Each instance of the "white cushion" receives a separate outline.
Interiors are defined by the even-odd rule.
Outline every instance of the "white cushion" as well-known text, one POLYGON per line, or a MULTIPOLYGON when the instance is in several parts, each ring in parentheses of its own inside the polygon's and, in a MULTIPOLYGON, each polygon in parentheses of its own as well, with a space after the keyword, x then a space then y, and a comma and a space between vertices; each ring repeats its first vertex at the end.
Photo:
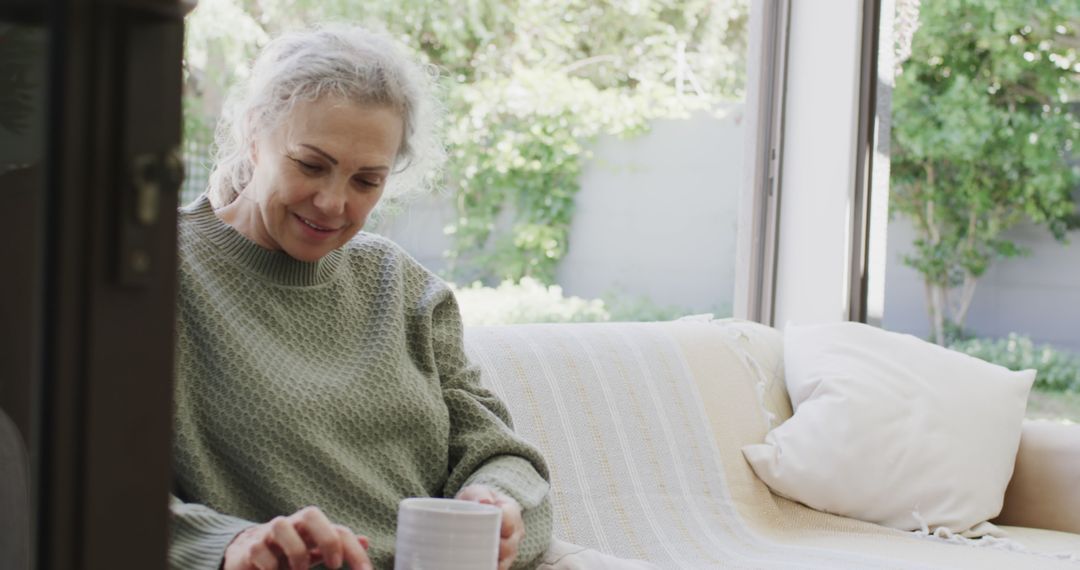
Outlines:
POLYGON ((857 323, 838 323, 808 326, 787 326, 784 336, 784 360, 787 387, 795 411, 792 418, 767 434, 765 443, 746 446, 742 451, 756 473, 774 492, 820 510, 904 530, 947 528, 955 533, 965 531, 999 514, 1017 453, 1027 397, 1035 377, 1035 370, 1017 372, 908 336, 857 323))

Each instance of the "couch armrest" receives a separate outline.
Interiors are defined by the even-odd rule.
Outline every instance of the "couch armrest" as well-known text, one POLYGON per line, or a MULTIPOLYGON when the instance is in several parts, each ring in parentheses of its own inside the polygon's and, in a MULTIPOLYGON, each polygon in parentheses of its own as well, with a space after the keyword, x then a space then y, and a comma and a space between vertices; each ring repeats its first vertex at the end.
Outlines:
POLYGON ((1071 425, 1042 421, 1025 421, 1014 473, 1006 491, 1002 513, 993 522, 997 524, 1050 529, 1080 534, 1080 425, 1071 425))

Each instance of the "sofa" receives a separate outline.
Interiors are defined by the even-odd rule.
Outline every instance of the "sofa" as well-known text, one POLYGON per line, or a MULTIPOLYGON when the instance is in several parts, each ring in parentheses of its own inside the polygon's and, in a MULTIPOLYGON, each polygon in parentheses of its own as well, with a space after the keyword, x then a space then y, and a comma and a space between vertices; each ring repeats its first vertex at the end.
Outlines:
POLYGON ((473 363, 481 367, 485 384, 509 405, 517 431, 543 451, 550 465, 556 544, 540 568, 1065 568, 1080 569, 1080 426, 1034 422, 1025 424, 1017 462, 1001 516, 994 521, 1004 534, 975 540, 926 532, 906 532, 817 511, 772 493, 743 458, 742 447, 763 441, 768 431, 793 415, 784 381, 782 335, 775 329, 751 322, 698 318, 671 322, 510 325, 466 328, 466 348, 473 363), (621 566, 615 558, 642 561, 621 566))

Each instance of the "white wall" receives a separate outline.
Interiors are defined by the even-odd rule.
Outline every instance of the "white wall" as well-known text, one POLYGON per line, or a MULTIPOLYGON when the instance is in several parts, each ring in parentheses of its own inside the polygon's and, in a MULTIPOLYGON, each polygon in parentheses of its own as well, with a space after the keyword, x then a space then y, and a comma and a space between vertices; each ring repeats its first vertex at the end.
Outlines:
MULTIPOLYGON (((995 262, 979 282, 966 325, 982 336, 1003 337, 1012 332, 1027 334, 1037 341, 1080 350, 1080 231, 1070 234, 1071 244, 1066 246, 1054 241, 1047 231, 1032 225, 1021 225, 1007 235, 1019 244, 1032 250, 1032 256, 995 262)), ((884 328, 925 337, 929 335, 929 320, 926 310, 923 285, 920 274, 902 263, 901 255, 910 250, 915 234, 910 222, 903 218, 896 218, 889 223, 889 252, 886 283, 884 328)))
POLYGON ((787 322, 826 322, 847 320, 850 235, 858 105, 858 83, 860 50, 861 2, 857 0, 832 0, 827 3, 793 1, 791 8, 779 231, 775 323, 781 327, 787 322))
POLYGON ((719 119, 701 112, 690 119, 654 121, 651 134, 629 140, 605 139, 596 147, 595 158, 583 172, 568 254, 559 268, 558 281, 567 293, 587 297, 599 297, 614 290, 644 296, 663 306, 676 306, 695 311, 730 311, 734 279, 735 242, 743 156, 742 105, 732 105, 726 118, 719 119))

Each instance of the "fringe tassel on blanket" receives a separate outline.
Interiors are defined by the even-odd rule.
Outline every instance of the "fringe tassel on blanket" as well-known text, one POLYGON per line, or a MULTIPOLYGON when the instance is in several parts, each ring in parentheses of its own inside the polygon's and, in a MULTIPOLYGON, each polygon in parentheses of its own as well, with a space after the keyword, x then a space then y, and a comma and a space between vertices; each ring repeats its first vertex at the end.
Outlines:
MULTIPOLYGON (((1049 553, 1033 551, 1016 541, 1002 536, 995 536, 991 534, 983 534, 977 537, 969 537, 942 526, 937 527, 932 531, 917 509, 912 514, 915 519, 921 526, 920 530, 913 531, 914 535, 922 538, 966 546, 990 548, 1054 559, 1060 561, 1080 563, 1080 556, 1069 553, 1049 553)), ((981 523, 991 527, 991 532, 1005 533, 990 523, 981 523)))
POLYGON ((769 409, 767 402, 768 379, 762 365, 745 349, 737 344, 741 342, 746 343, 750 342, 750 338, 742 331, 732 330, 731 335, 736 344, 728 343, 731 348, 742 357, 743 361, 755 376, 755 390, 759 406, 765 417, 767 430, 777 427, 778 421, 777 415, 769 409))
MULTIPOLYGON (((777 415, 769 409, 766 399, 766 395, 768 388, 768 380, 762 366, 750 355, 748 351, 738 344, 750 342, 750 338, 743 332, 736 329, 728 329, 729 335, 733 341, 726 344, 743 358, 744 363, 756 377, 755 386, 754 386, 760 408, 764 415, 767 431, 777 427, 778 421, 777 415)), ((715 319, 713 313, 690 315, 679 318, 678 321, 704 322, 708 323, 727 324, 721 319, 715 319)))

